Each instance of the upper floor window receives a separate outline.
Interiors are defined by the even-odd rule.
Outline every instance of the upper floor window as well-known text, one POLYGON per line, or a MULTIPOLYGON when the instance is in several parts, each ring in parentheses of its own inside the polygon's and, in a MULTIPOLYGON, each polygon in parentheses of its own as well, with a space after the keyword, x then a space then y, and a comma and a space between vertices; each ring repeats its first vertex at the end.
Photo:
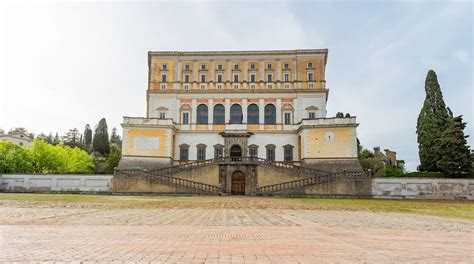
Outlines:
POLYGON ((222 83, 223 81, 223 75, 222 74, 218 74, 217 77, 217 81, 218 83, 222 83))
POLYGON ((313 73, 308 73, 308 81, 313 81, 314 80, 313 73))
POLYGON ((197 160, 205 160, 206 158, 206 145, 204 144, 200 144, 198 145, 197 146, 197 160))
POLYGON ((206 70, 206 65, 205 64, 201 64, 201 70, 206 70))
POLYGON ((291 123, 291 112, 285 112, 284 115, 284 124, 286 125, 290 125, 291 123))
POLYGON ((267 82, 272 82, 273 81, 272 77, 274 76, 270 73, 268 74, 267 75, 267 82))
POLYGON ((188 112, 184 112, 183 114, 182 112, 182 124, 187 125, 189 124, 189 114, 188 112))
POLYGON ((289 69, 289 64, 287 63, 284 64, 284 69, 289 69))
POLYGON ((233 124, 241 124, 243 119, 242 108, 239 104, 233 104, 230 109, 230 123, 233 124))
POLYGON ((162 70, 167 70, 167 64, 162 64, 162 70))
POLYGON ((313 68, 313 63, 309 62, 308 64, 307 62, 307 67, 309 68, 313 68))
POLYGON ((217 67, 218 70, 222 70, 223 69, 223 65, 222 64, 218 64, 217 67))
POLYGON ((208 124, 208 109, 207 105, 203 104, 200 104, 197 108, 197 116, 196 114, 197 120, 197 124, 208 124))
POLYGON ((161 82, 167 82, 167 75, 166 74, 162 74, 161 77, 161 82))
POLYGON ((285 145, 284 148, 284 161, 289 162, 293 161, 293 146, 289 145, 285 145))
POLYGON ((256 69, 256 65, 252 63, 251 65, 250 63, 250 68, 251 70, 255 70, 256 69))
POLYGON ((308 115, 309 119, 315 119, 316 117, 316 113, 314 112, 309 112, 309 117, 308 115))
POLYGON ((234 64, 234 70, 238 70, 239 69, 239 65, 238 64, 234 64))
POLYGON ((239 82, 239 75, 238 74, 234 74, 234 82, 239 82))
POLYGON ((259 124, 259 109, 258 105, 254 104, 250 104, 247 108, 247 123, 250 124, 259 124))
POLYGON ((159 115, 160 120, 161 119, 165 119, 166 117, 166 113, 164 112, 160 112, 159 115))
POLYGON ((256 75, 254 74, 250 74, 250 82, 255 83, 256 81, 256 75))
POLYGON ((267 64, 267 69, 272 69, 272 64, 267 64))
POLYGON ((290 80, 290 74, 286 73, 284 75, 284 82, 289 82, 290 80))
POLYGON ((201 76, 201 81, 202 83, 206 82, 206 76, 207 75, 203 74, 201 76))
POLYGON ((189 74, 185 74, 184 77, 184 81, 185 83, 189 83, 190 81, 190 75, 189 74))
POLYGON ((213 112, 213 124, 225 124, 225 109, 224 105, 220 104, 216 104, 214 107, 213 112))
POLYGON ((265 113, 264 119, 264 123, 267 124, 276 124, 276 109, 275 105, 271 104, 267 104, 264 109, 264 115, 265 113))
POLYGON ((188 71, 190 70, 190 65, 189 64, 185 64, 185 70, 188 71))

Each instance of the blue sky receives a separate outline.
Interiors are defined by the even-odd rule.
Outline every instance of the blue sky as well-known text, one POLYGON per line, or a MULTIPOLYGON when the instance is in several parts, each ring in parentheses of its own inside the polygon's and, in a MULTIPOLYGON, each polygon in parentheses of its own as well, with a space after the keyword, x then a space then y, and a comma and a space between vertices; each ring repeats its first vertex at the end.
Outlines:
POLYGON ((123 116, 144 116, 147 75, 147 50, 242 50, 329 48, 326 80, 329 90, 328 115, 333 116, 337 111, 348 112, 357 116, 360 124, 358 134, 362 144, 367 147, 379 146, 397 151, 400 159, 406 160, 409 169, 414 170, 418 163, 416 136, 415 132, 416 120, 424 98, 424 81, 428 70, 433 68, 437 72, 446 103, 456 115, 462 114, 469 123, 465 133, 473 135, 473 5, 471 1, 380 1, 338 1, 260 2, 239 1, 220 3, 219 2, 189 2, 117 3, 113 2, 57 3, 0 3, 0 129, 22 126, 33 132, 63 132, 77 126, 81 131, 86 123, 95 125, 101 117, 106 117, 110 127, 119 127, 123 116))

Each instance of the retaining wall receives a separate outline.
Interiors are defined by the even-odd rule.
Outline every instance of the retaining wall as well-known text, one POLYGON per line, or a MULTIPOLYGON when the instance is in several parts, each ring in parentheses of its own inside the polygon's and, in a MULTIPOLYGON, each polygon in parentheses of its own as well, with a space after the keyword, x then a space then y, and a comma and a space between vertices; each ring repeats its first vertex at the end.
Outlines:
POLYGON ((462 200, 474 200, 474 179, 449 179, 427 178, 374 178, 372 181, 372 195, 376 198, 396 198, 429 199, 436 199, 453 200, 457 199, 462 200))
POLYGON ((0 191, 7 192, 95 192, 93 193, 102 192, 110 192, 113 175, 78 175, 56 174, 0 174, 0 191))

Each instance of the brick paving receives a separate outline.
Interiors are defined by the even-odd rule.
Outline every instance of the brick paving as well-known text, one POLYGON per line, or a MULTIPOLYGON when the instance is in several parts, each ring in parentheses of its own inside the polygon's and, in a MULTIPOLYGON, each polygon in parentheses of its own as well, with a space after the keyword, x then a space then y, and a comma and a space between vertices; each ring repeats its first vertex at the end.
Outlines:
POLYGON ((446 219, 433 217, 390 213, 263 209, 253 208, 230 209, 222 208, 128 209, 112 208, 35 208, 9 205, 1 208, 0 229, 0 262, 7 262, 106 262, 177 263, 289 263, 342 262, 360 262, 383 263, 391 262, 458 263, 474 263, 474 234, 472 221, 446 219))

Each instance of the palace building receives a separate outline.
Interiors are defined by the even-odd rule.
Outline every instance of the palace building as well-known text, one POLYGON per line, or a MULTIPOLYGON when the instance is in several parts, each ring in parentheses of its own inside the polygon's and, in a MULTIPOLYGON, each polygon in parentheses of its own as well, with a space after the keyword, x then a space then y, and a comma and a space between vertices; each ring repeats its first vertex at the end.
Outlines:
POLYGON ((356 119, 355 117, 341 118, 327 117, 326 107, 328 100, 329 90, 326 85, 325 71, 328 55, 328 49, 313 49, 309 50, 254 51, 148 52, 148 81, 146 117, 124 117, 123 128, 123 157, 119 167, 156 168, 196 160, 204 160, 227 156, 238 157, 256 157, 272 161, 297 162, 304 165, 336 169, 340 166, 357 166, 356 119))

